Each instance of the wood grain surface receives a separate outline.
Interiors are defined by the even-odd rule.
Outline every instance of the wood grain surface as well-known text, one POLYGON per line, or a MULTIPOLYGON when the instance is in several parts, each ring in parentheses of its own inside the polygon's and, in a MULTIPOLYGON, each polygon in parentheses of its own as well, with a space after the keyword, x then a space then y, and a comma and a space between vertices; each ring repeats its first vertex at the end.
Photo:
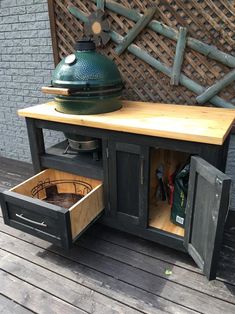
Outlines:
POLYGON ((51 102, 19 110, 18 115, 25 117, 39 119, 90 127, 99 128, 116 131, 168 138, 172 139, 213 144, 218 145, 222 145, 232 127, 235 117, 235 110, 208 107, 175 105, 169 104, 151 103, 143 102, 123 101, 123 105, 122 109, 111 113, 92 115, 73 115, 60 113, 55 110, 55 102, 51 102))
POLYGON ((156 170, 163 166, 163 176, 162 178, 166 188, 168 183, 169 176, 173 175, 175 171, 185 164, 190 155, 186 153, 175 151, 160 149, 154 149, 152 148, 150 152, 150 178, 149 201, 149 226, 182 236, 184 236, 184 230, 183 228, 172 223, 170 219, 171 213, 171 207, 168 201, 162 201, 156 198, 157 191, 159 183, 156 177, 156 170))
POLYGON ((103 186, 104 185, 100 184, 88 194, 72 207, 68 210, 70 210, 70 218, 71 224, 72 238, 75 239, 92 221, 94 219, 98 216, 98 214, 102 212, 105 206, 104 207, 103 190, 103 186))
POLYGON ((66 96, 70 95, 70 90, 67 88, 59 88, 58 86, 58 88, 51 86, 45 86, 47 87, 43 87, 42 86, 41 91, 46 94, 62 95, 66 95, 66 96))
POLYGON ((170 219, 171 211, 171 206, 165 201, 161 201, 163 202, 159 202, 158 206, 152 204, 150 207, 149 216, 149 226, 169 232, 183 237, 184 235, 184 228, 183 228, 172 223, 170 219))

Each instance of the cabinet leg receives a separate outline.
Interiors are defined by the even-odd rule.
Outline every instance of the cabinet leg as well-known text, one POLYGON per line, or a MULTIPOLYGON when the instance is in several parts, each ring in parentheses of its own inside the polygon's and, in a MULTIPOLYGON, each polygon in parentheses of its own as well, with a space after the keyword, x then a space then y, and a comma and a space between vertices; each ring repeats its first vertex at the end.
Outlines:
POLYGON ((30 148, 32 160, 34 171, 36 173, 40 172, 43 168, 41 164, 40 156, 45 153, 45 147, 43 135, 43 130, 36 127, 33 119, 27 118, 26 117, 26 121, 28 134, 30 148))
POLYGON ((220 171, 225 172, 228 149, 229 141, 229 135, 222 146, 210 145, 204 145, 201 150, 200 154, 200 158, 201 157, 214 166, 220 170, 220 171))

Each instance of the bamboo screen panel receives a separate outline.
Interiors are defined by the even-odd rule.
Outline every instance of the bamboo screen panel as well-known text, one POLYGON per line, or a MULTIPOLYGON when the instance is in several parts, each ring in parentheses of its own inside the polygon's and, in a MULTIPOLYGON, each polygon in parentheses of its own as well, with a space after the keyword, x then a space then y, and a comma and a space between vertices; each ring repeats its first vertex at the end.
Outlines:
MULTIPOLYGON (((150 3, 157 6, 157 10, 154 19, 178 31, 180 27, 187 27, 187 35, 209 45, 214 45, 220 50, 235 57, 235 10, 234 1, 224 0, 174 0, 156 0, 150 3)), ((170 85, 170 78, 164 74, 158 71, 126 50, 119 58, 113 49, 118 45, 111 41, 101 51, 116 62, 126 84, 126 88, 123 97, 125 99, 160 102, 195 105, 197 95, 181 85, 175 86, 170 85)), ((96 1, 80 0, 48 0, 52 32, 55 63, 65 56, 73 52, 73 44, 83 37, 83 23, 70 14, 66 7, 73 5, 88 15, 96 10, 96 1)), ((191 79, 205 88, 214 84, 232 69, 186 46, 184 59, 181 72, 191 79)), ((176 41, 158 34, 149 28, 145 28, 137 37, 134 42, 138 46, 169 67, 173 67, 176 45, 176 41)), ((135 23, 129 19, 105 8, 111 29, 124 37, 135 23)), ((123 0, 115 2, 123 5, 127 8, 137 9, 141 14, 149 7, 150 1, 140 0, 123 0)), ((235 89, 234 84, 230 84, 217 95, 235 105, 235 89)))

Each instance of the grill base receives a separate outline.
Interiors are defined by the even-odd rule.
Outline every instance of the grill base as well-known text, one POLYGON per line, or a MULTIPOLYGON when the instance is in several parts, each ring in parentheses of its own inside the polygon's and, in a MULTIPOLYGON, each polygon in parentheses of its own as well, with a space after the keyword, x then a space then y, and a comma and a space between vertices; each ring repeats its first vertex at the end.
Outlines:
POLYGON ((116 97, 100 98, 92 98, 85 99, 77 97, 63 96, 57 96, 56 98, 55 96, 56 107, 56 111, 67 114, 84 115, 107 113, 112 112, 118 110, 122 108, 122 104, 120 99, 116 97))

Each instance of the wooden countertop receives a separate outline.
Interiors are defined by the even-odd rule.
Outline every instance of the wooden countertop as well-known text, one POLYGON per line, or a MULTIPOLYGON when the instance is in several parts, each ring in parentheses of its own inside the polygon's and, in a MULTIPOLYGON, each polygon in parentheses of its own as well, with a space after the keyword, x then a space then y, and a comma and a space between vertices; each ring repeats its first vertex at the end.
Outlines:
POLYGON ((141 102, 123 101, 123 108, 117 111, 105 114, 91 115, 72 115, 60 113, 55 110, 55 102, 50 102, 19 110, 18 115, 25 117, 46 120, 77 125, 131 133, 147 135, 167 138, 197 142, 212 144, 222 145, 232 126, 235 118, 235 110, 231 109, 225 109, 208 107, 192 106, 188 106, 154 103, 141 102))

